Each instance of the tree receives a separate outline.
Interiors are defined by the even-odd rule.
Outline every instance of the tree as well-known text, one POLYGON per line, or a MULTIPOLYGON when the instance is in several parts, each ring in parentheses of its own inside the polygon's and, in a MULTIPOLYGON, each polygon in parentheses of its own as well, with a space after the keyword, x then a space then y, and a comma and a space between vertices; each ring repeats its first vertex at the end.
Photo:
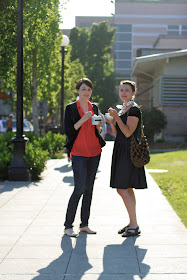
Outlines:
POLYGON ((16 92, 16 65, 17 37, 17 3, 12 3, 12 1, 10 0, 1 0, 0 9, 0 45, 0 78, 3 82, 1 86, 4 90, 9 89, 10 89, 14 92, 16 92))
MULTIPOLYGON (((78 58, 72 61, 71 62, 70 56, 71 58, 71 46, 70 44, 67 48, 67 52, 65 53, 64 72, 64 106, 65 106, 69 103, 75 101, 76 97, 77 97, 76 86, 77 81, 81 78, 85 76, 84 69, 78 58)), ((56 106, 51 107, 56 109, 52 111, 50 111, 51 117, 56 119, 57 120, 59 119, 60 111, 61 93, 60 89, 54 101, 55 102, 57 102, 56 106)))
POLYGON ((59 28, 60 19, 59 10, 59 0, 34 0, 32 1, 26 0, 24 8, 24 60, 25 70, 24 89, 28 105, 28 100, 32 105, 32 114, 33 122, 36 134, 39 135, 38 118, 37 101, 40 99, 45 99, 50 98, 52 92, 58 90, 56 87, 56 79, 52 71, 53 68, 59 69, 59 48, 61 41, 61 36, 59 28))
POLYGON ((88 47, 90 34, 88 28, 82 28, 80 29, 76 27, 72 29, 70 33, 70 43, 72 47, 71 56, 71 61, 73 61, 77 59, 79 59, 84 68, 86 68, 88 63, 88 47))
POLYGON ((72 47, 72 54, 71 59, 79 58, 81 63, 84 67, 85 75, 92 80, 94 86, 93 91, 93 101, 99 103, 100 108, 102 112, 106 112, 109 106, 111 106, 117 101, 118 97, 115 92, 115 80, 113 60, 111 58, 111 52, 115 34, 116 29, 109 29, 108 22, 94 23, 89 33, 87 28, 81 28, 83 29, 75 28, 71 30, 70 36, 70 40, 72 47))
MULTIPOLYGON (((54 107, 58 106, 57 95, 59 94, 61 82, 61 61, 60 46, 62 37, 62 33, 59 29, 60 18, 59 11, 59 0, 32 0, 34 1, 25 0, 23 9, 24 49, 24 97, 23 95, 24 112, 28 116, 32 110, 33 121, 36 133, 38 134, 38 119, 37 102, 41 99, 48 100, 49 107, 54 111, 54 107)), ((15 93, 16 91, 16 80, 17 42, 17 1, 6 0, 1 0, 0 35, 1 42, 0 47, 0 76, 3 81, 4 89, 12 88, 15 93)))

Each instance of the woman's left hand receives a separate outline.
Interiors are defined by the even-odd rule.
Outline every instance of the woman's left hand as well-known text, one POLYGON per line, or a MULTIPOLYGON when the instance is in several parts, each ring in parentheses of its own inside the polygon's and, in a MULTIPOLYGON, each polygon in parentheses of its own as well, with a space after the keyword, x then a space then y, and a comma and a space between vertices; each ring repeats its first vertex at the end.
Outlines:
POLYGON ((103 121, 102 122, 102 118, 98 125, 96 125, 96 127, 99 133, 100 133, 102 129, 101 129, 103 121))

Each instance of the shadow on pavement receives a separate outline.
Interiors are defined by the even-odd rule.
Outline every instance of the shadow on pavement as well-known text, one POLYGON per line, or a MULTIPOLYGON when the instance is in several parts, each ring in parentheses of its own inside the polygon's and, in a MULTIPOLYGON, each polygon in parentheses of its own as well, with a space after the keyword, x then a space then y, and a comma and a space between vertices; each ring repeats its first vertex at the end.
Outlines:
POLYGON ((138 247, 140 246, 134 246, 129 242, 129 238, 128 238, 121 244, 114 244, 108 245, 104 248, 103 261, 103 271, 100 275, 97 280, 113 280, 115 276, 117 278, 115 279, 123 280, 121 279, 130 280, 138 279, 134 277, 138 275, 140 279, 143 279, 148 273, 150 269, 150 265, 144 264, 142 262, 147 252, 147 249, 142 249, 138 247))
POLYGON ((64 173, 72 171, 72 166, 69 164, 67 164, 59 168, 58 168, 53 169, 62 173, 64 173))
POLYGON ((73 176, 64 176, 63 181, 64 183, 68 183, 70 187, 71 186, 74 186, 74 180, 73 176))
MULTIPOLYGON (((70 238, 64 235, 62 238, 61 247, 63 252, 61 256, 57 259, 53 261, 45 268, 43 268, 38 271, 39 275, 34 277, 32 280, 55 280, 60 279, 73 280, 81 280, 83 275, 88 274, 92 278, 92 274, 98 274, 100 270, 97 272, 88 271, 93 268, 92 267, 98 270, 98 266, 94 267, 92 265, 89 261, 86 250, 87 242, 87 235, 81 232, 77 239, 70 238), (74 249, 73 246, 74 242, 76 243, 74 249)), ((104 249, 104 254, 100 254, 102 255, 96 257, 100 259, 103 266, 103 272, 98 276, 97 280, 113 280, 114 278, 118 280, 126 279, 127 280, 134 280, 136 276, 139 276, 139 279, 143 279, 148 273, 150 269, 150 266, 142 262, 146 254, 147 249, 142 249, 137 246, 132 244, 129 239, 125 239, 125 241, 121 244, 115 244, 107 245, 104 249)), ((96 275, 93 277, 97 277, 96 275)))
MULTIPOLYGON (((66 173, 72 171, 72 167, 71 164, 67 164, 59 168, 56 168, 54 169, 62 173, 66 173)), ((73 176, 65 176, 64 175, 63 180, 64 183, 68 183, 70 187, 71 186, 74 186, 74 181, 73 176)))
POLYGON ((60 279, 64 279, 65 275, 63 274, 76 276, 76 280, 81 278, 84 275, 85 271, 89 270, 92 266, 89 264, 88 259, 86 252, 86 240, 87 236, 85 233, 84 235, 80 235, 77 239, 71 238, 65 235, 62 237, 61 246, 63 252, 61 256, 57 259, 53 261, 45 268, 43 268, 38 271, 39 275, 34 277, 32 280, 46 280, 51 279, 49 280, 55 279, 53 280, 60 279), (84 260, 84 265, 81 265, 81 260, 84 260), (73 243, 76 242, 75 248, 73 248, 73 243), (79 271, 78 275, 76 275, 77 269, 79 271))
POLYGON ((24 187, 28 187, 28 189, 31 184, 32 184, 32 186, 36 184, 33 182, 25 182, 27 181, 23 182, 25 181, 21 182, 22 181, 18 182, 10 181, 6 181, 4 182, 0 182, 0 194, 4 193, 5 192, 10 192, 14 190, 15 189, 19 189, 24 187))

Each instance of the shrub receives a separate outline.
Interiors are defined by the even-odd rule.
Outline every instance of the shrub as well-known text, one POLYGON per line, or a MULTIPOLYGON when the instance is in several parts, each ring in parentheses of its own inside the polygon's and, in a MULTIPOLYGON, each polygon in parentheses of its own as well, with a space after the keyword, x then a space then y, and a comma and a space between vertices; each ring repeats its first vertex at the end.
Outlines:
POLYGON ((158 139, 154 142, 159 143, 164 143, 165 141, 165 140, 161 138, 159 139, 158 139))
POLYGON ((28 169, 30 170, 31 174, 32 180, 37 180, 44 169, 45 168, 46 162, 48 159, 48 151, 44 151, 41 147, 39 147, 38 143, 36 140, 32 142, 34 143, 28 143, 25 152, 24 159, 28 169))
POLYGON ((142 111, 144 127, 144 132, 150 142, 153 141, 155 132, 156 133, 160 133, 167 125, 167 120, 165 114, 161 111, 155 108, 154 108, 150 110, 144 110, 142 111))
POLYGON ((32 142, 37 139, 35 132, 30 132, 32 131, 28 132, 24 132, 25 136, 28 138, 30 143, 34 143, 32 142))
POLYGON ((13 146, 11 142, 11 140, 14 135, 14 133, 10 132, 4 135, 0 135, 0 180, 4 180, 8 178, 8 171, 11 165, 12 160, 13 146))
POLYGON ((50 131, 42 137, 41 136, 38 140, 40 147, 42 147, 43 150, 47 150, 50 158, 56 158, 56 154, 63 150, 63 146, 65 143, 65 135, 64 135, 53 133, 50 131))
POLYGON ((5 146, 1 145, 0 146, 0 180, 4 180, 8 178, 8 171, 11 165, 12 159, 12 154, 5 146))
MULTIPOLYGON (((51 133, 53 132, 48 132, 44 137, 40 137, 37 141, 35 133, 31 132, 25 134, 29 139, 26 148, 24 158, 26 164, 31 173, 32 180, 37 180, 44 169, 48 158, 59 158, 58 154, 63 151, 63 146, 65 142, 65 135, 57 134, 51 133)), ((11 165, 13 152, 13 146, 11 140, 16 134, 11 132, 4 135, 0 135, 0 180, 4 180, 8 178, 8 171, 11 165)))

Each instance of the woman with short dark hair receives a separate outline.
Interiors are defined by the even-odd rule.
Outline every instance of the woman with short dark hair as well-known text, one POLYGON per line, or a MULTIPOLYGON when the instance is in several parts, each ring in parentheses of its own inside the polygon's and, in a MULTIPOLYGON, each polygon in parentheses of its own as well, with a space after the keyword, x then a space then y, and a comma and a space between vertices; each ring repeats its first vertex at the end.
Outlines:
POLYGON ((71 159, 74 176, 74 190, 70 198, 66 214, 66 219, 64 224, 65 228, 64 233, 69 236, 74 237, 79 236, 73 229, 73 225, 79 201, 82 195, 81 219, 80 231, 90 234, 95 234, 97 233, 88 227, 88 223, 90 215, 90 211, 94 181, 99 163, 102 149, 101 148, 106 144, 100 135, 101 129, 101 121, 96 125, 92 125, 91 118, 94 115, 98 115, 98 109, 97 105, 90 102, 93 86, 91 81, 86 78, 82 78, 77 82, 76 88, 79 98, 74 102, 66 106, 64 123, 65 127, 65 133, 68 139, 65 147, 69 150, 71 159))

